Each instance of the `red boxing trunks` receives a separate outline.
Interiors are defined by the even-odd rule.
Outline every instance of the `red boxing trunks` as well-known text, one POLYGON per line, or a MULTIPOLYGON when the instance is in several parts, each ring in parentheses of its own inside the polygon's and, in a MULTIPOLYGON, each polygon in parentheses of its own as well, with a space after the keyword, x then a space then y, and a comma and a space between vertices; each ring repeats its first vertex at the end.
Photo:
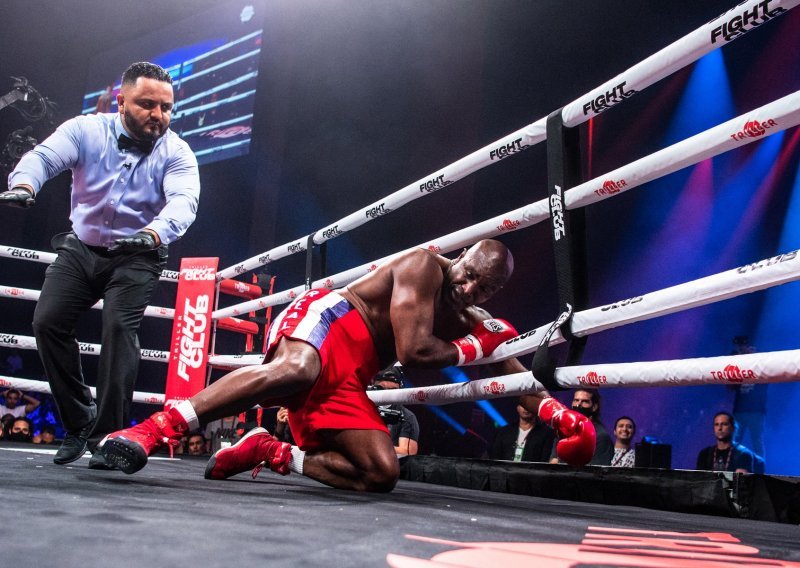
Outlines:
POLYGON ((321 361, 321 372, 313 387, 288 398, 285 402, 289 412, 289 426, 297 444, 303 450, 312 450, 320 446, 319 430, 328 429, 342 430, 347 429, 375 430, 388 431, 374 404, 367 396, 365 390, 379 370, 379 361, 371 335, 358 311, 342 296, 329 290, 309 290, 301 295, 280 314, 269 327, 267 361, 271 358, 281 338, 304 341, 318 350, 321 361))

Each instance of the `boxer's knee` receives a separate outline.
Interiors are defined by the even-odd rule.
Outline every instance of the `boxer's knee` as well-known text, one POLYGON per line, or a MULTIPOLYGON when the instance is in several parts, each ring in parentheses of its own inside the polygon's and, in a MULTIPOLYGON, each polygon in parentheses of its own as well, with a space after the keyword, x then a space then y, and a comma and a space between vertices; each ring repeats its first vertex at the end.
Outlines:
POLYGON ((389 492, 393 490, 397 483, 400 474, 399 463, 395 455, 390 459, 382 460, 378 463, 366 474, 364 482, 365 487, 364 491, 375 492, 389 492))

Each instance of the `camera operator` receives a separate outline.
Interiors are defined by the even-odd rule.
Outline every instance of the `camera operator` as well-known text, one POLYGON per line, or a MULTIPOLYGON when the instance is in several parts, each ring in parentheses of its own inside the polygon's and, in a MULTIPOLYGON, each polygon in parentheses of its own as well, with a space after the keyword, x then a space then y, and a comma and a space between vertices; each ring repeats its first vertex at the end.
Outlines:
MULTIPOLYGON (((392 438, 396 454, 401 455, 417 455, 420 429, 417 419, 414 413, 402 405, 393 404, 391 405, 378 406, 378 410, 387 427, 392 438)), ((367 390, 399 389, 403 386, 404 373, 399 366, 391 366, 379 372, 373 379, 372 384, 367 390)))

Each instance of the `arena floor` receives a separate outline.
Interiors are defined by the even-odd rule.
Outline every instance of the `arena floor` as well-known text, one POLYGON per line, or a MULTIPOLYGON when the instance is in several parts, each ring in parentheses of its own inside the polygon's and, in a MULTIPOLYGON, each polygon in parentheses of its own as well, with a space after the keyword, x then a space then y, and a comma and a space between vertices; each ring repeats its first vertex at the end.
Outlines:
POLYGON ((2 567, 77 566, 306 566, 487 566, 498 568, 513 566, 800 566, 800 528, 786 524, 570 502, 401 481, 393 493, 383 495, 361 494, 331 489, 297 475, 282 477, 264 470, 255 481, 247 473, 223 482, 202 479, 206 458, 155 459, 137 475, 87 469, 88 456, 66 467, 52 464, 53 450, 8 443, 0 445, 3 505, 2 567))

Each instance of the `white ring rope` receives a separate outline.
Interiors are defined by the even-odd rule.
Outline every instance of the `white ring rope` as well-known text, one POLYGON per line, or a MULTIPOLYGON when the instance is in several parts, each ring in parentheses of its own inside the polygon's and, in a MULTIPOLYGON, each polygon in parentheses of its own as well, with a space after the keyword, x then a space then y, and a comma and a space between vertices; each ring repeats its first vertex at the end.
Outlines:
MULTIPOLYGON (((628 387, 691 386, 713 384, 762 384, 797 381, 800 374, 800 350, 791 350, 740 355, 646 362, 586 365, 556 368, 555 379, 561 388, 570 389, 588 386, 595 387, 628 387)), ((457 402, 509 397, 516 395, 541 393, 546 389, 529 371, 461 383, 415 388, 394 389, 368 392, 370 399, 377 404, 432 404, 437 405, 457 402)))
MULTIPOLYGON (((0 387, 7 388, 17 388, 21 390, 46 394, 52 394, 48 383, 43 381, 39 381, 6 376, 0 376, 0 387)), ((163 405, 165 401, 165 394, 142 392, 133 392, 133 402, 149 404, 158 404, 163 405)), ((92 396, 96 398, 96 391, 95 387, 89 387, 91 392, 92 396)))
MULTIPOLYGON (((647 156, 567 190, 564 195, 567 208, 573 209, 598 202, 722 153, 742 146, 800 124, 800 90, 647 156)), ((548 198, 536 202, 418 246, 440 252, 448 252, 481 239, 531 226, 549 218, 548 198)), ((238 315, 288 302, 304 291, 303 285, 271 295, 213 311, 212 319, 238 315)), ((391 255, 315 282, 312 287, 338 288, 369 272, 396 255, 391 255)))
MULTIPOLYGON (((728 11, 564 107, 561 118, 568 127, 576 126, 647 87, 749 31, 800 4, 800 0, 748 0, 735 6, 728 11)), ((508 135, 429 175, 313 233, 313 242, 318 245, 360 226, 427 194, 432 193, 506 157, 533 146, 546 139, 546 117, 508 135)), ((306 250, 308 235, 279 246, 218 272, 217 278, 231 278, 279 259, 306 250)))
MULTIPOLYGON (((573 316, 572 330, 575 335, 580 337, 621 326, 717 302, 794 281, 800 280, 800 256, 796 250, 723 272, 606 305, 577 312, 573 316)), ((467 364, 472 365, 482 365, 528 354, 537 349, 552 324, 552 322, 523 333, 499 346, 490 356, 467 364)), ((237 368, 261 363, 263 355, 217 355, 210 358, 210 364, 222 368, 237 368)), ((560 331, 556 331, 551 338, 550 345, 562 343, 564 339, 560 331)))
MULTIPOLYGON (((0 258, 6 258, 19 259, 49 264, 55 261, 58 254, 9 246, 0 245, 0 258)), ((160 275, 160 281, 167 281, 178 282, 179 272, 170 270, 163 270, 160 275)))
MULTIPOLYGON (((0 347, 15 348, 30 350, 37 350, 37 345, 35 337, 22 335, 4 333, 0 333, 0 347)), ((168 351, 164 351, 149 349, 140 349, 140 360, 168 363, 170 354, 168 351)), ((102 347, 98 344, 79 342, 79 354, 99 355, 102 347)))
MULTIPOLYGON (((556 369, 555 378, 558 385, 566 389, 588 386, 608 388, 613 387, 689 386, 710 384, 763 384, 796 381, 800 375, 800 350, 773 352, 691 359, 628 363, 583 365, 556 369)), ((458 402, 502 398, 516 395, 541 393, 546 389, 529 371, 461 383, 366 392, 375 404, 427 404, 440 405, 458 402)), ((0 376, 0 387, 15 387, 22 390, 50 394, 49 386, 47 382, 0 376)), ((135 392, 133 402, 163 404, 165 396, 155 393, 135 392)), ((95 389, 90 387, 94 397, 95 389)))
MULTIPOLYGON (((28 300, 34 301, 38 301, 41 291, 9 286, 0 286, 0 297, 28 300)), ((175 309, 155 306, 147 306, 143 315, 164 319, 174 319, 175 309)), ((92 309, 102 309, 104 300, 100 300, 92 306, 92 309)))

